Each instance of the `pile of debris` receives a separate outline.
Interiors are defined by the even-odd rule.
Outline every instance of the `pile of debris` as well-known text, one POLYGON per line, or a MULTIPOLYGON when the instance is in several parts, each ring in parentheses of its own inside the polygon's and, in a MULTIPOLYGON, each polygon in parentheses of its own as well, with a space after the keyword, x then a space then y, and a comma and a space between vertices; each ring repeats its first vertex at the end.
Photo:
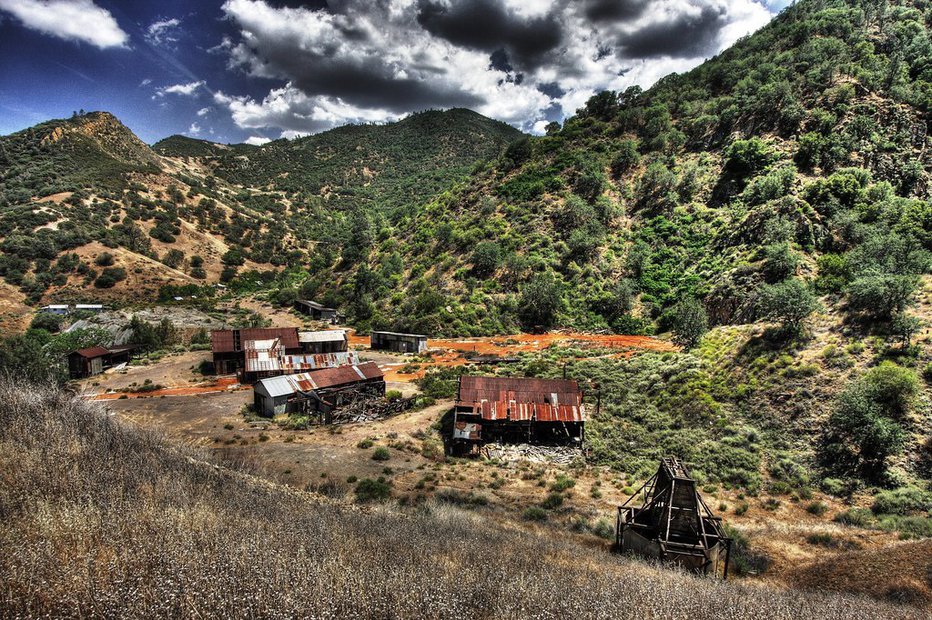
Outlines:
POLYGON ((576 446, 551 446, 524 444, 509 444, 487 443, 481 448, 481 455, 489 459, 495 459, 506 462, 527 461, 534 463, 551 463, 561 465, 571 465, 575 460, 584 458, 583 450, 576 446))
POLYGON ((374 397, 361 394, 350 402, 344 404, 329 414, 329 424, 342 424, 364 422, 370 422, 387 418, 397 415, 411 408, 414 402, 415 398, 404 398, 389 400, 379 397, 374 397))

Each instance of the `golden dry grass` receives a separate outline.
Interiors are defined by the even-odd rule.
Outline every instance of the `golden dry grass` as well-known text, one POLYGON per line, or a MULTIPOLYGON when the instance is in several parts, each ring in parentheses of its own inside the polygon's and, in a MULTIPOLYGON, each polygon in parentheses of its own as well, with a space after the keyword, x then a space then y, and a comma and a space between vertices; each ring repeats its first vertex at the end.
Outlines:
POLYGON ((7 617, 91 617, 532 618, 812 618, 921 618, 919 610, 846 595, 795 592, 694 578, 561 541, 503 529, 450 507, 424 506, 403 514, 389 508, 353 509, 271 483, 246 472, 211 462, 200 452, 171 444, 154 434, 122 426, 94 406, 53 388, 25 387, 0 379, 0 615, 7 617))

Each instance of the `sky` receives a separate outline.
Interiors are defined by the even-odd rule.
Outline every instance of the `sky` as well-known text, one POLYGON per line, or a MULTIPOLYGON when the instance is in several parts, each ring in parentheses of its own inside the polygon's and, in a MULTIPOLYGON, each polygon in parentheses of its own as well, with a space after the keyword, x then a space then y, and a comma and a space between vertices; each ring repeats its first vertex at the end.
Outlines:
POLYGON ((273 139, 299 137, 349 123, 390 122, 420 110, 466 107, 531 133, 541 133, 546 123, 573 115, 593 93, 638 85, 646 89, 665 74, 686 71, 767 23, 790 0, 313 0, 309 2, 283 0, 0 0, 0 134, 7 134, 52 118, 66 118, 79 109, 111 111, 147 143, 176 133, 223 143, 263 143, 273 139))

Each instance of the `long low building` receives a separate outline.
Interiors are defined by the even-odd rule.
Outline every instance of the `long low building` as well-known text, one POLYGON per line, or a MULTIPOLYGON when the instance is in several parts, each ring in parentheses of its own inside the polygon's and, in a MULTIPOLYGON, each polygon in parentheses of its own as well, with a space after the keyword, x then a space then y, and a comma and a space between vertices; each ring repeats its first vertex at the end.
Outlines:
POLYGON ((403 353, 421 353, 427 350, 427 335, 403 333, 384 331, 373 331, 370 335, 370 347, 374 350, 386 350, 403 353))
POLYGON ((375 362, 343 366, 304 373, 265 378, 257 382, 254 387, 254 400, 256 411, 261 415, 270 417, 292 413, 328 414, 341 405, 359 395, 381 396, 385 395, 385 386, 384 375, 375 362))
POLYGON ((297 335, 303 352, 316 354, 321 353, 331 353, 344 352, 348 350, 348 338, 346 330, 327 330, 323 331, 302 331, 297 335))
POLYGON ((523 378, 461 376, 455 405, 453 437, 454 441, 474 443, 495 440, 516 441, 583 441, 586 415, 579 386, 575 380, 523 378))

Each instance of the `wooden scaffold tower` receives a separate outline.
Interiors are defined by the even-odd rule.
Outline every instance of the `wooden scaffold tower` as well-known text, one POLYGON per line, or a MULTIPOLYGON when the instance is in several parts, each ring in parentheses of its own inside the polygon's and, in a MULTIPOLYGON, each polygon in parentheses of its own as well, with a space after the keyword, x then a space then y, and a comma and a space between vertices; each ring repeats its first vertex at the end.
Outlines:
POLYGON ((696 484, 683 464, 675 457, 662 458, 658 472, 618 509, 616 529, 616 546, 617 550, 671 562, 698 573, 727 577, 732 541, 725 534, 719 517, 714 516, 697 491, 696 484), (645 502, 640 506, 628 505, 638 496, 643 496, 645 502))

